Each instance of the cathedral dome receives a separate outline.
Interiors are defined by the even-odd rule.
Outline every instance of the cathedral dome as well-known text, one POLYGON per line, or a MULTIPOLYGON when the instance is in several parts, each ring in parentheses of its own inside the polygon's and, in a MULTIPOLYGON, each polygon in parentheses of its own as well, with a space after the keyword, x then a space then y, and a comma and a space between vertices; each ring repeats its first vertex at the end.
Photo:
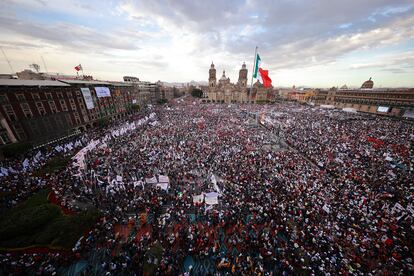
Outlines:
POLYGON ((225 70, 223 70, 223 74, 220 80, 228 80, 228 78, 226 78, 225 74, 225 70))
POLYGON ((374 83, 371 79, 371 76, 370 79, 364 82, 361 87, 363 89, 372 89, 374 85, 374 83))

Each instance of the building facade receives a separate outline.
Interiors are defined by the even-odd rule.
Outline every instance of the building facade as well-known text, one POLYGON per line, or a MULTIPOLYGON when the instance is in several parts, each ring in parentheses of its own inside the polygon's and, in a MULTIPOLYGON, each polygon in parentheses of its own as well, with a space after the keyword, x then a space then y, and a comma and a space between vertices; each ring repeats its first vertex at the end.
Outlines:
POLYGON ((30 142, 34 145, 40 144, 50 140, 69 135, 77 131, 83 131, 97 125, 99 120, 105 118, 110 120, 122 117, 134 110, 132 107, 134 86, 124 83, 113 83, 96 81, 70 80, 61 81, 41 80, 0 79, 0 137, 0 145, 24 141, 30 142), (96 92, 103 89, 109 93, 105 96, 96 92))
POLYGON ((262 84, 256 82, 251 89, 247 87, 248 77, 248 71, 244 62, 239 72, 238 82, 234 84, 230 82, 230 78, 226 77, 224 69, 221 78, 217 81, 215 65, 212 62, 209 72, 208 86, 202 89, 204 98, 203 102, 220 103, 225 103, 229 104, 234 103, 246 103, 265 102, 270 100, 272 88, 264 88, 262 84))
POLYGON ((373 89, 374 84, 370 77, 369 81, 364 82, 360 89, 349 89, 345 87, 338 89, 334 87, 328 90, 317 89, 310 100, 317 105, 325 104, 332 105, 338 108, 353 108, 358 111, 377 114, 395 116, 404 116, 405 113, 414 111, 414 88, 373 89))

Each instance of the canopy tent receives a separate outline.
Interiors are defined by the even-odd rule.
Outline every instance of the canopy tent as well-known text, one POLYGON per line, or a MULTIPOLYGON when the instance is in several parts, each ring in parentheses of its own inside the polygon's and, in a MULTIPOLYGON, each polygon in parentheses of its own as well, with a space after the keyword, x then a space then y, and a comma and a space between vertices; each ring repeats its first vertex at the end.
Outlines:
POLYGON ((357 110, 354 108, 350 108, 349 107, 341 109, 346 112, 353 113, 357 113, 357 110))
POLYGON ((155 176, 151 178, 147 178, 145 179, 145 183, 152 185, 156 185, 155 186, 160 188, 164 190, 168 190, 170 181, 168 176, 162 175, 157 176, 159 177, 155 176))
POLYGON ((414 120, 414 110, 406 110, 404 113, 403 117, 408 118, 413 118, 414 120))
POLYGON ((158 182, 157 178, 155 176, 151 178, 147 178, 145 179, 145 183, 150 184, 157 184, 158 182))
POLYGON ((201 195, 194 195, 193 198, 193 203, 202 203, 204 200, 204 194, 199 194, 201 195))
POLYGON ((205 195, 205 200, 206 204, 210 205, 214 205, 218 204, 218 197, 219 193, 215 192, 211 192, 203 194, 205 195))

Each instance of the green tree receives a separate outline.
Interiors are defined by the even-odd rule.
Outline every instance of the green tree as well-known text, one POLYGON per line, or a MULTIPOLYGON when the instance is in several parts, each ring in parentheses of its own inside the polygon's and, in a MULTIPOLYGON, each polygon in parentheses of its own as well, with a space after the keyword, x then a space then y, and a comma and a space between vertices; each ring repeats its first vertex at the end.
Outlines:
POLYGON ((191 93, 192 96, 194 97, 201 98, 203 94, 202 90, 197 88, 193 88, 193 89, 191 93))

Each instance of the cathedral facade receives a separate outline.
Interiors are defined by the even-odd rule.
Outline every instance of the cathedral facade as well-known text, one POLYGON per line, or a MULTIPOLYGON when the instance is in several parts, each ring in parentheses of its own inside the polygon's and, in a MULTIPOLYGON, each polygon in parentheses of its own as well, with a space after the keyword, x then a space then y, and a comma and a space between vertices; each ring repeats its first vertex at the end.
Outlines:
POLYGON ((221 77, 217 82, 216 74, 216 70, 214 64, 212 63, 209 70, 209 84, 204 93, 207 97, 207 102, 216 103, 225 103, 229 104, 234 103, 253 103, 257 100, 263 100, 267 99, 267 95, 270 89, 266 89, 258 82, 254 84, 252 91, 247 87, 247 80, 248 71, 246 67, 245 63, 243 63, 242 67, 239 71, 239 75, 238 82, 234 84, 230 82, 230 78, 226 77, 224 69, 221 77))

